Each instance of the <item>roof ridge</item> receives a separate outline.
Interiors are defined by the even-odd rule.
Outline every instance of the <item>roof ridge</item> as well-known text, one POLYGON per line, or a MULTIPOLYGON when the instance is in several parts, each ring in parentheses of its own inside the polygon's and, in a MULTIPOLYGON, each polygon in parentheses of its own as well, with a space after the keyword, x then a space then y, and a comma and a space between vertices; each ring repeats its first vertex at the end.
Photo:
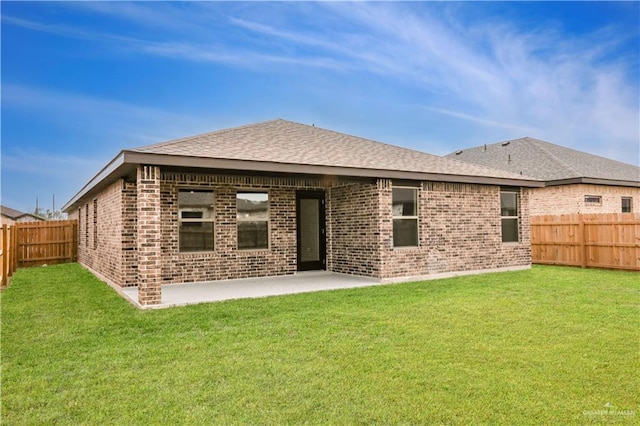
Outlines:
POLYGON ((640 182, 640 168, 636 165, 627 163, 538 139, 526 136, 489 144, 472 147, 450 153, 448 157, 505 170, 515 171, 518 167, 525 174, 550 182, 577 178, 620 181, 618 182, 640 182), (503 163, 502 155, 506 156, 507 152, 511 154, 510 161, 503 163), (489 155, 483 155, 483 151, 489 151, 489 155))
POLYGON ((556 144, 542 140, 534 138, 529 138, 536 142, 542 143, 544 147, 544 144, 556 147, 569 151, 571 151, 580 155, 587 155, 591 157, 595 157, 599 159, 620 164, 626 166, 630 166, 638 168, 638 166, 634 164, 621 161, 606 157, 601 155, 593 154, 588 152, 580 151, 576 149, 567 147, 563 145, 556 144))
MULTIPOLYGON (((444 156, 441 156, 425 152, 417 149, 413 149, 400 146, 385 142, 377 141, 379 140, 365 138, 360 136, 352 135, 334 130, 316 126, 314 125, 310 126, 306 124, 289 121, 288 120, 278 119, 281 121, 287 122, 311 128, 315 128, 335 134, 357 139, 368 142, 372 142, 392 148, 410 153, 416 153, 434 158, 445 160, 447 162, 459 164, 462 163, 470 164, 461 160, 444 156)), ((500 169, 480 164, 473 165, 480 170, 490 172, 501 171, 500 169)), ((511 172, 514 176, 518 176, 516 172, 511 172)), ((521 173, 519 177, 523 177, 521 173)))
POLYGON ((281 119, 278 120, 303 126, 310 128, 315 128, 324 131, 343 136, 350 138, 358 139, 362 141, 371 142, 390 147, 396 149, 413 152, 417 152, 423 154, 433 157, 442 158, 446 158, 441 156, 440 156, 415 149, 408 148, 377 140, 349 134, 342 132, 313 125, 309 125, 302 123, 295 122, 281 119))
MULTIPOLYGON (((537 146, 549 156, 554 160, 559 163, 568 170, 572 172, 577 176, 581 175, 580 171, 571 166, 564 161, 549 150, 545 145, 546 144, 552 145, 550 143, 537 139, 529 137, 523 138, 529 140, 537 146)), ((560 146, 559 144, 555 146, 560 146)), ((563 147, 561 148, 568 149, 563 147)))
MULTIPOLYGON (((601 155, 595 154, 588 152, 582 151, 562 145, 536 138, 527 136, 519 138, 504 140, 504 141, 488 144, 486 146, 491 146, 505 143, 506 142, 515 142, 525 140, 529 140, 533 142, 551 156, 559 161, 564 165, 567 164, 550 152, 545 146, 550 146, 555 147, 581 155, 586 155, 610 162, 614 162, 626 166, 630 166, 638 168, 638 165, 617 160, 601 155)), ((465 149, 463 151, 482 148, 482 145, 479 146, 465 149)), ((575 171, 577 170, 573 169, 571 170, 575 171)), ((454 152, 447 155, 453 154, 454 152)))
POLYGON ((373 142, 378 144, 408 152, 418 152, 425 155, 436 158, 443 158, 447 160, 451 159, 433 154, 380 141, 350 134, 318 126, 314 124, 310 125, 280 118, 276 118, 269 120, 247 124, 239 126, 216 130, 195 135, 156 143, 128 149, 125 151, 133 151, 146 150, 152 147, 166 147, 189 140, 193 140, 199 138, 212 135, 219 135, 238 130, 266 124, 273 123, 282 122, 304 127, 310 129, 316 129, 350 138, 354 138, 366 142, 373 142))

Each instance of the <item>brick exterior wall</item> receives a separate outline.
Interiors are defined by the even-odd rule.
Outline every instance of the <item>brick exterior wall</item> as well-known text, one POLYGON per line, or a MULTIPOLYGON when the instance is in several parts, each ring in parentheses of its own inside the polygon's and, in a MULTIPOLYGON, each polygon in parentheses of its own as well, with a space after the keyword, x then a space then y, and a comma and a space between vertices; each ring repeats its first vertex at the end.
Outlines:
POLYGON ((117 181, 106 188, 95 198, 85 202, 77 211, 70 213, 69 218, 78 220, 78 258, 79 262, 89 267, 115 283, 122 285, 123 265, 121 253, 122 247, 122 181, 117 181))
POLYGON ((322 187, 321 180, 289 179, 261 177, 224 176, 166 172, 162 174, 161 189, 162 207, 162 283, 191 282, 293 274, 297 267, 296 236, 296 188, 317 189, 322 187), (213 191, 215 211, 214 234, 214 252, 180 253, 178 247, 178 189, 209 189, 213 191), (238 250, 237 242, 236 193, 244 191, 268 192, 269 198, 269 249, 247 250, 238 250))
POLYGON ((551 215, 581 213, 621 213, 621 197, 632 197, 632 212, 640 212, 640 188, 585 184, 571 184, 532 189, 530 211, 532 216, 543 215, 551 215), (584 200, 585 195, 602 196, 602 201, 601 205, 586 204, 584 200))
POLYGON ((122 273, 119 283, 122 287, 134 286, 138 286, 138 264, 137 241, 137 187, 135 182, 130 182, 122 181, 122 234, 121 238, 122 273))
POLYGON ((157 304, 161 302, 162 268, 162 244, 161 199, 160 168, 156 166, 139 166, 137 172, 137 247, 138 269, 138 300, 141 305, 157 304))
POLYGON ((520 190, 519 243, 501 243, 500 190, 499 186, 429 182, 418 182, 419 247, 393 248, 392 181, 384 179, 366 182, 287 177, 241 176, 176 172, 149 166, 139 166, 136 182, 121 180, 104 189, 95 199, 85 203, 70 215, 79 220, 79 261, 120 286, 138 285, 141 305, 160 303, 160 286, 166 284, 292 274, 297 271, 296 228, 296 190, 324 189, 326 195, 327 269, 335 272, 382 278, 405 277, 530 265, 531 254, 529 230, 529 189, 520 190), (214 224, 214 250, 210 252, 179 252, 178 193, 179 189, 213 190, 215 215, 214 224), (239 251, 237 244, 236 194, 240 191, 259 191, 269 193, 269 249, 239 251), (97 224, 93 223, 95 206, 97 206, 97 224), (94 227, 98 233, 94 240, 94 227))
POLYGON ((355 184, 331 188, 328 193, 327 214, 328 239, 327 243, 328 251, 328 269, 340 273, 376 277, 380 276, 380 255, 379 248, 380 233, 378 220, 379 216, 378 208, 379 204, 378 189, 376 184, 355 184))
POLYGON ((503 243, 501 232, 500 201, 500 188, 495 186, 429 182, 423 182, 418 192, 419 226, 419 247, 393 248, 393 220, 390 206, 392 202, 392 184, 382 185, 380 204, 382 245, 380 249, 382 261, 381 278, 424 276, 434 274, 511 267, 529 266, 531 262, 530 230, 529 225, 530 220, 528 212, 529 194, 528 190, 520 190, 519 243, 503 243))

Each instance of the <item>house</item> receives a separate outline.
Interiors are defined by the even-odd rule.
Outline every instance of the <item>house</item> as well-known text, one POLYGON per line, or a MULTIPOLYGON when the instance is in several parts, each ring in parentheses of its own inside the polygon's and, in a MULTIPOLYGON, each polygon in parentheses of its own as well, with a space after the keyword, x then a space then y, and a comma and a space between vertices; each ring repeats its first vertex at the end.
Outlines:
POLYGON ((531 216, 579 213, 607 213, 640 212, 640 167, 585 153, 529 137, 460 150, 446 156, 471 163, 529 176, 545 181, 544 187, 533 189, 530 194, 530 212, 531 216))
POLYGON ((512 173, 440 157, 315 127, 279 119, 121 151, 62 208, 79 222, 78 261, 110 283, 119 287, 137 286, 140 305, 161 304, 161 286, 166 284, 294 274, 306 270, 323 270, 383 279, 528 268, 531 262, 529 227, 529 188, 542 185, 539 181, 512 173))
POLYGON ((5 225, 10 226, 16 223, 25 222, 29 222, 44 221, 45 219, 41 217, 34 215, 30 213, 26 213, 4 206, 0 206, 1 225, 5 225))

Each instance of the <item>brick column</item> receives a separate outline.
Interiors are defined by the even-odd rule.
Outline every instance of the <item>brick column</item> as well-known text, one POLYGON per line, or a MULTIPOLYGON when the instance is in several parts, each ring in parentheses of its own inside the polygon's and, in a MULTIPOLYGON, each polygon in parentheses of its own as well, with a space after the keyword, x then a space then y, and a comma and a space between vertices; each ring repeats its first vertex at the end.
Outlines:
POLYGON ((378 240, 379 272, 378 277, 382 279, 391 277, 391 270, 390 265, 393 261, 391 257, 393 250, 393 219, 392 206, 393 202, 392 191, 392 181, 389 179, 377 179, 377 208, 378 206, 377 216, 379 231, 378 240))
POLYGON ((160 190, 160 167, 140 165, 137 170, 137 241, 138 263, 138 300, 141 305, 152 305, 161 303, 161 213, 160 190))

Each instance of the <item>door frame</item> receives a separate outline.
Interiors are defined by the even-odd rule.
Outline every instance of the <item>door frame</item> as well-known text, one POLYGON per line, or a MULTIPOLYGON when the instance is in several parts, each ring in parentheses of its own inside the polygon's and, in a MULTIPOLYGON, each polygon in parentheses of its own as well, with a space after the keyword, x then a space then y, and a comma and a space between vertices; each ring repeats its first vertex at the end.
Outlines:
POLYGON ((296 239, 297 271, 322 270, 326 270, 326 211, 325 190, 296 190, 296 239), (301 260, 301 224, 300 207, 302 199, 312 199, 319 200, 319 215, 318 222, 320 260, 303 262, 301 260))

